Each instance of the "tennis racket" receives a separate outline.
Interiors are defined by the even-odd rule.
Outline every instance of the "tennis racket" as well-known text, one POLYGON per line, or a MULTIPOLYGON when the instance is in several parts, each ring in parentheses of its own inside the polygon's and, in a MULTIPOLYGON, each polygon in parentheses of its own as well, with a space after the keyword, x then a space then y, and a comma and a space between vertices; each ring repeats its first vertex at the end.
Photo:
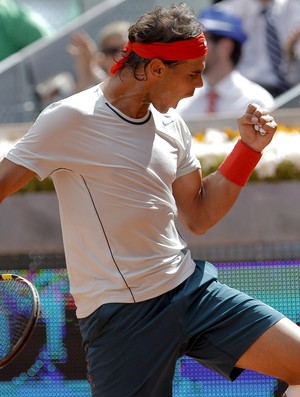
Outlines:
POLYGON ((30 338, 38 321, 40 310, 40 300, 39 295, 34 285, 26 279, 18 275, 12 274, 0 274, 0 368, 2 368, 11 362, 24 347, 30 338))

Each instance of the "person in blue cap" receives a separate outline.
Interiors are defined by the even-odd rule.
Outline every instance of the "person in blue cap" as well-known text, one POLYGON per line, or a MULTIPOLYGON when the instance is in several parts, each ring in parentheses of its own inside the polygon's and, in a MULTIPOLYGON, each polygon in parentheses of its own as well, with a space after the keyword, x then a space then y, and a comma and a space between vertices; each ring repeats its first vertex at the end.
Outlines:
POLYGON ((251 0, 223 0, 214 5, 216 8, 233 14, 242 19, 243 27, 248 36, 248 39, 243 47, 242 54, 238 67, 242 74, 261 85, 265 88, 275 97, 279 96, 295 85, 300 84, 300 39, 294 49, 299 54, 294 58, 290 58, 290 47, 293 47, 293 38, 300 25, 300 0, 251 0))
POLYGON ((243 43, 247 40, 247 36, 243 29, 241 20, 237 17, 229 13, 211 7, 206 9, 201 13, 199 18, 204 26, 205 35, 208 42, 208 51, 204 76, 204 87, 196 89, 193 97, 186 98, 179 102, 177 109, 183 117, 193 118, 197 118, 208 113, 227 113, 234 112, 239 113, 250 103, 254 102, 264 108, 272 108, 274 103, 274 99, 268 91, 256 83, 248 79, 238 71, 237 66, 241 56, 243 43))

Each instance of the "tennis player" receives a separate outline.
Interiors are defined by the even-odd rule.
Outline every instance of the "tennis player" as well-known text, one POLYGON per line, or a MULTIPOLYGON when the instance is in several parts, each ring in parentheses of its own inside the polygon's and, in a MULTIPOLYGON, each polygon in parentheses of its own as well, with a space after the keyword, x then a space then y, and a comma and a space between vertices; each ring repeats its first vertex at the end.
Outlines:
POLYGON ((175 109, 180 99, 193 95, 195 88, 202 87, 207 48, 202 26, 190 8, 182 3, 166 8, 159 7, 141 17, 129 30, 129 40, 124 49, 122 59, 113 66, 110 77, 101 84, 51 105, 43 111, 25 137, 10 151, 0 165, 1 201, 36 176, 41 180, 51 175, 55 185, 59 203, 66 259, 71 291, 74 297, 86 354, 88 376, 93 397, 167 397, 172 395, 172 382, 176 361, 181 355, 187 355, 230 380, 234 380, 247 368, 281 379, 290 384, 287 396, 300 396, 300 333, 297 325, 269 306, 219 282, 216 267, 205 261, 193 261, 190 252, 176 230, 175 219, 179 220, 191 231, 200 236, 217 223, 229 211, 262 155, 262 151, 271 141, 277 126, 271 114, 251 103, 238 121, 240 138, 233 150, 215 173, 203 179, 199 162, 191 150, 191 136, 186 125, 175 109))

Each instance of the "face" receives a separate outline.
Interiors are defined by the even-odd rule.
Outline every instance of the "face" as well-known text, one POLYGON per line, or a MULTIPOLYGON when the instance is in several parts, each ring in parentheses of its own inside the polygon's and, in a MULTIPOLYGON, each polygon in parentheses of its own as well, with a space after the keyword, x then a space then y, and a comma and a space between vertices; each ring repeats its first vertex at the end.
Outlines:
POLYGON ((176 108, 181 99, 192 96, 194 93, 195 89, 203 86, 203 74, 205 66, 206 57, 204 56, 193 60, 183 61, 179 64, 171 67, 167 65, 163 64, 161 75, 157 80, 157 83, 154 87, 150 100, 155 107, 155 108, 164 113, 170 108, 176 108))

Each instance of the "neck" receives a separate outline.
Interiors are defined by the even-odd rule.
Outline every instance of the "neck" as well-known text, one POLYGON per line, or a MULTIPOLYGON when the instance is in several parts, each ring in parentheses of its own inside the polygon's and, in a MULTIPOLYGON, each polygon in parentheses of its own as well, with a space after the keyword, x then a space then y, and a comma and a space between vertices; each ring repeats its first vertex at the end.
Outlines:
POLYGON ((138 119, 143 117, 147 114, 149 107, 150 103, 147 99, 146 90, 146 84, 144 84, 144 89, 145 90, 141 89, 143 82, 139 81, 135 81, 135 79, 125 77, 121 80, 117 74, 113 76, 108 78, 102 83, 101 87, 104 95, 108 102, 118 109, 127 116, 131 118, 138 119))

